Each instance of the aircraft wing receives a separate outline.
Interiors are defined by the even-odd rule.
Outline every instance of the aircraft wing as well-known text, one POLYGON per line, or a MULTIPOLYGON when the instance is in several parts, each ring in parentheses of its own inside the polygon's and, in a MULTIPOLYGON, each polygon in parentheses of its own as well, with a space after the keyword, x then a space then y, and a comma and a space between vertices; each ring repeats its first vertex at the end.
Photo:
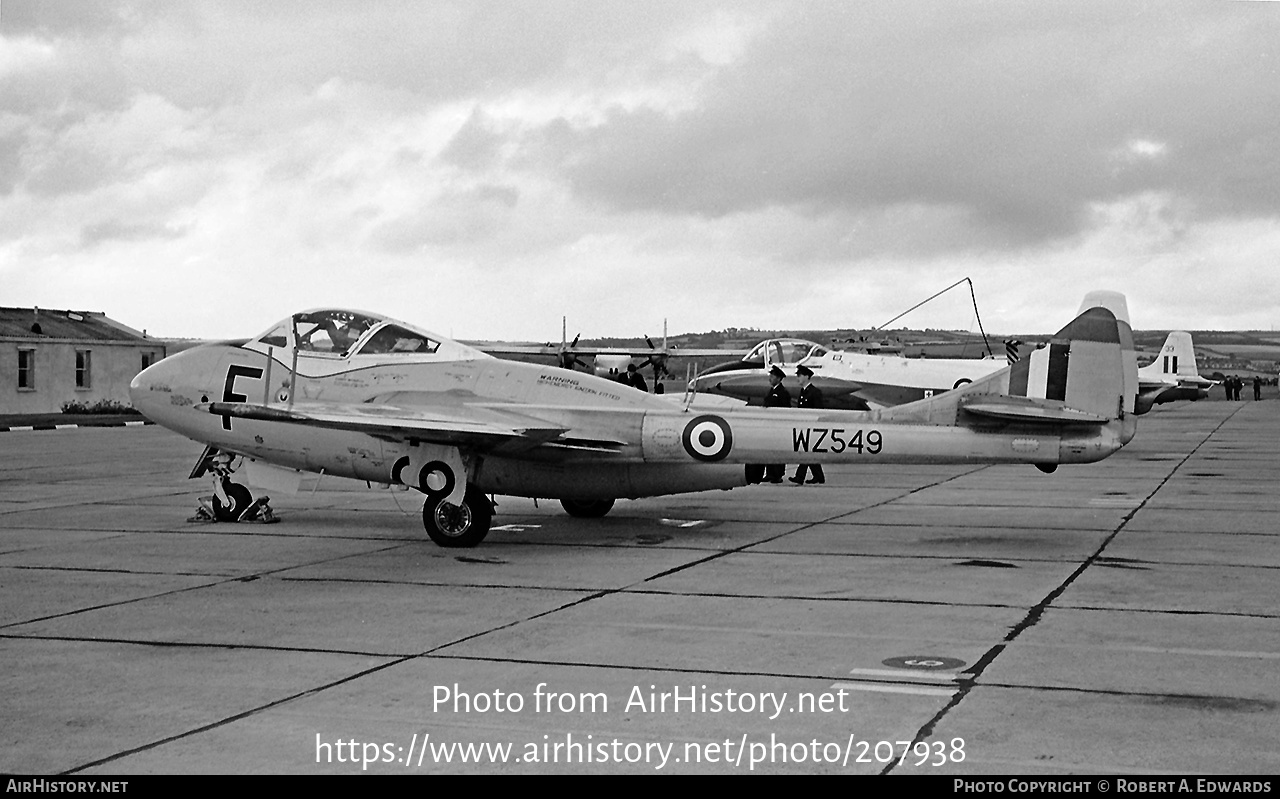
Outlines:
POLYGON ((289 409, 239 402, 212 402, 206 407, 211 414, 246 419, 290 423, 304 426, 355 431, 390 440, 415 440, 445 445, 463 446, 482 451, 522 451, 540 446, 600 452, 615 452, 628 442, 615 440, 566 438, 568 428, 548 424, 545 420, 509 411, 466 406, 421 408, 367 403, 347 404, 312 402, 297 402, 289 409))
POLYGON ((535 355, 556 356, 567 350, 560 346, 548 344, 543 345, 531 344, 525 345, 494 342, 464 341, 464 343, 488 354, 497 356, 508 355, 535 355))
POLYGON ((1000 395, 977 395, 961 400, 960 407, 967 412, 988 417, 1018 422, 1056 424, 1082 424, 1093 425, 1106 423, 1109 419, 1099 415, 1074 409, 1057 400, 1000 395))
POLYGON ((636 347, 632 348, 620 347, 561 346, 550 344, 541 345, 533 344, 527 345, 483 342, 464 342, 488 354, 497 356, 510 355, 539 355, 552 357, 567 354, 578 356, 616 355, 637 358, 645 358, 650 356, 683 357, 715 357, 728 359, 744 357, 748 350, 669 347, 665 349, 659 348, 636 347))
POLYGON ((741 359, 751 351, 746 349, 691 348, 677 347, 668 347, 664 353, 671 357, 715 357, 729 359, 741 359))

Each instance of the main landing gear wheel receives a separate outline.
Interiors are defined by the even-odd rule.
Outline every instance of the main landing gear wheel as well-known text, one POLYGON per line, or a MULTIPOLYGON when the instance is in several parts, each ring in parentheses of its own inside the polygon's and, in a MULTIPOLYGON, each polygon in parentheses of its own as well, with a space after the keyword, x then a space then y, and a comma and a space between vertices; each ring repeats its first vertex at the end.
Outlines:
POLYGON ((484 493, 472 486, 467 486, 462 505, 453 505, 441 497, 429 497, 423 507, 423 525, 430 539, 441 547, 458 548, 475 547, 487 536, 492 520, 492 505, 484 493))
POLYGON ((603 500, 572 500, 564 499, 560 501, 565 511, 572 516, 582 518, 596 518, 605 516, 613 507, 615 500, 611 499, 603 500))
POLYGON ((238 521, 240 517, 253 501, 252 494, 249 489, 242 485, 228 481, 223 482, 222 489, 228 499, 230 505, 224 505, 216 493, 212 499, 215 520, 229 522, 238 521))

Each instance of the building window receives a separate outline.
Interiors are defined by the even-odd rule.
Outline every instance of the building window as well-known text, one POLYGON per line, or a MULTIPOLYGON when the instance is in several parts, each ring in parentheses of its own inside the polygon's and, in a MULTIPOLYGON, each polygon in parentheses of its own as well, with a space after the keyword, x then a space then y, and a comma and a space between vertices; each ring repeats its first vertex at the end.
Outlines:
POLYGON ((18 351, 18 390, 35 391, 35 350, 26 349, 18 351))
POLYGON ((91 351, 85 350, 77 350, 75 354, 76 356, 76 389, 87 389, 91 388, 91 351))
POLYGON ((152 352, 141 352, 141 370, 144 370, 148 368, 156 362, 156 353, 152 352))

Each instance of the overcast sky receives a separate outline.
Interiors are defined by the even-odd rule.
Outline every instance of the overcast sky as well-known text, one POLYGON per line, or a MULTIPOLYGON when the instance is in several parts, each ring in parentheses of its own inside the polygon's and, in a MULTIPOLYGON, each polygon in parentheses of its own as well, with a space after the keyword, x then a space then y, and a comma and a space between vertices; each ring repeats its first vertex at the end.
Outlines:
MULTIPOLYGON (((426 2, 0 0, 0 305, 95 310, 158 336, 250 336, 304 307, 341 306, 379 312, 455 338, 558 339, 562 315, 584 336, 657 334, 666 317, 672 333, 739 327, 828 328, 876 326, 956 280, 971 276, 987 331, 1052 332, 1070 320, 1087 289, 1126 292, 1135 328, 1273 329, 1280 312, 1280 3, 1171 2, 1027 3, 584 0, 426 2)), ((901 320, 911 327, 974 327, 968 297, 956 293, 901 320)))

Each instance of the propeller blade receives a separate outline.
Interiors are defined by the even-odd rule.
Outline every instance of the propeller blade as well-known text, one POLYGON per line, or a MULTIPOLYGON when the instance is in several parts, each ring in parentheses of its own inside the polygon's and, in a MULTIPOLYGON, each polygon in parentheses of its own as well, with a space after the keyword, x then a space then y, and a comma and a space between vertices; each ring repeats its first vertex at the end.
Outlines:
POLYGON ((646 365, 652 366, 655 379, 661 379, 664 375, 669 376, 672 374, 669 370, 666 364, 667 359, 665 355, 659 356, 651 356, 647 358, 646 365))
POLYGON ((585 368, 586 364, 579 360, 573 350, 577 345, 581 335, 580 333, 576 335, 572 342, 566 343, 567 333, 566 317, 562 317, 562 338, 557 358, 558 365, 562 368, 570 370, 575 370, 576 365, 580 365, 585 368))

